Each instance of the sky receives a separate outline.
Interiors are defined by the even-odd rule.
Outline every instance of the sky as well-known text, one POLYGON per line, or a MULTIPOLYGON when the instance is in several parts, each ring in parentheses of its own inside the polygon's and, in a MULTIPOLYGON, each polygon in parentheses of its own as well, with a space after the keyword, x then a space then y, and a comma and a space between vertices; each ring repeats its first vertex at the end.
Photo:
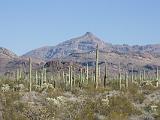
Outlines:
POLYGON ((155 44, 160 43, 160 0, 0 0, 0 46, 7 48, 19 55, 21 55, 33 49, 38 48, 44 46, 52 46, 56 45, 61 42, 69 39, 83 35, 87 32, 91 32, 106 42, 114 44, 126 44, 133 45, 137 44, 141 45, 150 44, 155 44))

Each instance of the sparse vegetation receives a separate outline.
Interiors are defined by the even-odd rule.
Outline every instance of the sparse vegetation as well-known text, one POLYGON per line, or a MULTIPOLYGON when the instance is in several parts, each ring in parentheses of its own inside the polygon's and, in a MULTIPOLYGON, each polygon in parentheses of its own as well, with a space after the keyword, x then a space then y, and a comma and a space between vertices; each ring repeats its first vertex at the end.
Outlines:
POLYGON ((79 68, 76 71, 74 64, 68 66, 68 70, 63 70, 59 69, 55 74, 46 69, 48 68, 40 68, 32 71, 32 63, 30 58, 29 61, 29 69, 29 73, 24 73, 21 69, 17 69, 15 78, 9 78, 5 76, 0 78, 0 86, 1 90, 0 97, 0 111, 4 120, 49 120, 53 119, 58 120, 119 120, 128 120, 134 116, 138 117, 145 116, 148 114, 152 117, 158 120, 160 115, 160 104, 160 95, 157 95, 160 90, 157 82, 159 79, 158 68, 156 71, 156 81, 149 81, 145 79, 146 77, 145 72, 143 72, 143 78, 141 74, 139 79, 135 79, 133 71, 133 67, 131 74, 126 73, 126 70, 124 74, 119 63, 119 70, 117 76, 112 79, 112 76, 109 76, 109 71, 107 71, 107 66, 105 62, 105 71, 104 75, 100 73, 100 68, 98 62, 98 55, 99 53, 97 45, 96 56, 96 62, 95 71, 91 73, 88 66, 79 68))

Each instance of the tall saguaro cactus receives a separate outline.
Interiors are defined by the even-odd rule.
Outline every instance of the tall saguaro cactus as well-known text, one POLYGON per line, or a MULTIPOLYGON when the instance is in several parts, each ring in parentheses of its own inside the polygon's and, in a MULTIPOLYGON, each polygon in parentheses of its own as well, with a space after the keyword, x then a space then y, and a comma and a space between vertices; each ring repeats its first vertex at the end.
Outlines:
POLYGON ((65 74, 63 70, 62 73, 62 80, 65 84, 65 74))
POLYGON ((107 77, 107 65, 105 61, 105 69, 104 82, 104 87, 106 87, 107 77))
POLYGON ((86 72, 86 76, 87 84, 88 84, 89 75, 88 68, 88 62, 87 64, 86 72))
POLYGON ((16 75, 16 80, 18 83, 19 77, 19 70, 17 68, 16 75))
POLYGON ((159 69, 157 65, 156 75, 156 79, 158 82, 159 78, 159 69))
POLYGON ((38 85, 38 74, 36 69, 35 76, 35 84, 38 85))
POLYGON ((70 76, 71 70, 70 66, 69 65, 68 77, 69 82, 68 80, 69 84, 70 84, 71 78, 71 74, 70 76))
POLYGON ((100 68, 98 70, 98 74, 99 80, 101 83, 101 69, 100 64, 98 68, 100 68))
POLYGON ((122 80, 121 71, 120 62, 119 64, 119 68, 118 66, 119 72, 119 87, 121 91, 122 88, 122 80))
POLYGON ((92 69, 91 74, 92 81, 94 84, 94 73, 92 69))
POLYGON ((41 73, 39 73, 38 76, 38 84, 41 88, 41 73))
POLYGON ((80 80, 79 84, 80 82, 79 86, 82 87, 83 80, 81 79, 83 79, 82 76, 83 76, 82 67, 80 70, 80 80))
POLYGON ((156 76, 156 81, 157 79, 156 85, 158 88, 159 84, 159 69, 157 65, 156 76))
POLYGON ((131 76, 131 82, 132 84, 134 79, 133 74, 133 66, 132 64, 131 76))
POLYGON ((127 89, 129 85, 128 80, 128 71, 127 73, 126 71, 125 76, 126 87, 127 89))
POLYGON ((23 78, 22 77, 22 71, 20 67, 19 69, 19 79, 23 78))
POLYGON ((44 83, 47 83, 47 71, 45 67, 44 70, 44 83))
POLYGON ((142 71, 140 71, 139 74, 139 84, 143 83, 142 82, 142 71))
POLYGON ((98 62, 99 58, 98 60, 99 55, 99 51, 98 48, 99 50, 98 45, 97 43, 96 52, 96 61, 95 74, 95 86, 96 90, 98 87, 99 75, 98 76, 99 72, 99 67, 98 62))
POLYGON ((73 81, 72 76, 73 78, 72 66, 70 66, 70 86, 72 91, 72 86, 73 82, 72 84, 73 81))
POLYGON ((147 71, 143 70, 143 82, 146 78, 146 72, 147 71))
POLYGON ((77 85, 76 84, 76 76, 75 72, 76 68, 74 66, 73 68, 73 86, 77 85))
POLYGON ((44 78, 43 69, 41 72, 41 85, 39 86, 42 86, 44 82, 44 78))
POLYGON ((31 93, 32 89, 32 62, 30 57, 29 59, 29 90, 31 93))

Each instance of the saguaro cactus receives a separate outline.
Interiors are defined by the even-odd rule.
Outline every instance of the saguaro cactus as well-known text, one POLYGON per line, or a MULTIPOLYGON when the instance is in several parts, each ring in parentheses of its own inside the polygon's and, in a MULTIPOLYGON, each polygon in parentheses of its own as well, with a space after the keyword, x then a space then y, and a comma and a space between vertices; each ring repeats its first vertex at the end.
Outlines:
POLYGON ((126 71, 125 76, 126 87, 127 89, 129 85, 128 82, 128 71, 127 73, 126 71))
POLYGON ((142 82, 142 71, 140 71, 139 74, 139 84, 143 83, 142 82))
POLYGON ((16 80, 18 83, 19 79, 19 70, 17 68, 16 75, 16 80))
POLYGON ((118 66, 119 72, 119 87, 121 91, 122 88, 122 78, 121 73, 120 62, 119 64, 119 68, 118 66))
POLYGON ((65 74, 63 70, 62 73, 62 80, 65 84, 65 74))
POLYGON ((94 84, 94 73, 92 69, 91 74, 92 81, 94 84))
POLYGON ((44 83, 47 83, 47 71, 45 67, 44 70, 44 83))
POLYGON ((39 73, 38 76, 38 85, 41 86, 41 73, 39 73))
POLYGON ((53 87, 56 88, 56 81, 54 79, 53 83, 53 87))
POLYGON ((131 76, 131 82, 132 84, 134 79, 133 72, 133 66, 132 64, 131 76))
POLYGON ((157 79, 156 85, 158 88, 159 84, 159 69, 157 65, 156 76, 156 81, 157 79))
POLYGON ((83 74, 82 71, 82 67, 80 70, 80 88, 82 86, 82 82, 83 82, 82 78, 83 74))
POLYGON ((87 62, 86 73, 86 80, 88 85, 89 74, 88 76, 89 73, 88 70, 88 64, 87 62))
POLYGON ((65 87, 66 89, 68 78, 68 74, 66 72, 65 77, 65 87))
POLYGON ((32 65, 31 58, 29 58, 29 90, 31 93, 32 89, 32 65))
POLYGON ((19 72, 19 79, 23 78, 22 77, 22 71, 20 67, 19 72))
POLYGON ((73 86, 77 85, 76 84, 76 76, 75 72, 76 68, 74 66, 73 68, 73 86))
POLYGON ((146 78, 146 72, 147 71, 143 70, 143 82, 146 78))
POLYGON ((135 74, 134 75, 134 80, 137 81, 137 75, 138 77, 137 73, 135 74))
POLYGON ((71 70, 69 65, 69 70, 68 75, 69 79, 69 83, 70 85, 71 78, 71 74, 70 76, 71 70))
POLYGON ((107 65, 105 61, 105 69, 104 82, 104 87, 106 87, 107 77, 107 65))
POLYGON ((101 68, 99 64, 98 74, 99 80, 99 82, 103 82, 101 80, 101 68))
POLYGON ((156 75, 156 79, 158 82, 159 78, 159 69, 157 65, 156 75))
POLYGON ((35 76, 35 84, 38 85, 38 76, 37 71, 36 69, 35 76))
POLYGON ((41 85, 39 86, 42 86, 44 82, 44 78, 43 69, 41 72, 41 85))
POLYGON ((99 50, 98 45, 97 43, 96 54, 96 60, 95 73, 95 86, 96 90, 98 87, 99 75, 98 76, 99 72, 99 67, 98 62, 99 52, 98 48, 99 50))
POLYGON ((72 76, 73 78, 72 66, 70 66, 70 86, 72 91, 72 81, 73 83, 72 76))

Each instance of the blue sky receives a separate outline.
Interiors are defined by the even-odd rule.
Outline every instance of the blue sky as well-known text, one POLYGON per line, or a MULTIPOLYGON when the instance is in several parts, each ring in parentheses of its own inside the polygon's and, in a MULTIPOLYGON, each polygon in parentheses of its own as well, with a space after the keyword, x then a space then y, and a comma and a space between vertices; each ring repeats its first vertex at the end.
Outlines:
POLYGON ((0 46, 5 47, 13 51, 19 55, 23 54, 29 50, 48 45, 55 45, 70 38, 79 36, 83 34, 88 31, 93 33, 105 41, 110 43, 117 44, 131 44, 129 45, 138 44, 151 44, 160 43, 160 0, 0 0, 0 46))

